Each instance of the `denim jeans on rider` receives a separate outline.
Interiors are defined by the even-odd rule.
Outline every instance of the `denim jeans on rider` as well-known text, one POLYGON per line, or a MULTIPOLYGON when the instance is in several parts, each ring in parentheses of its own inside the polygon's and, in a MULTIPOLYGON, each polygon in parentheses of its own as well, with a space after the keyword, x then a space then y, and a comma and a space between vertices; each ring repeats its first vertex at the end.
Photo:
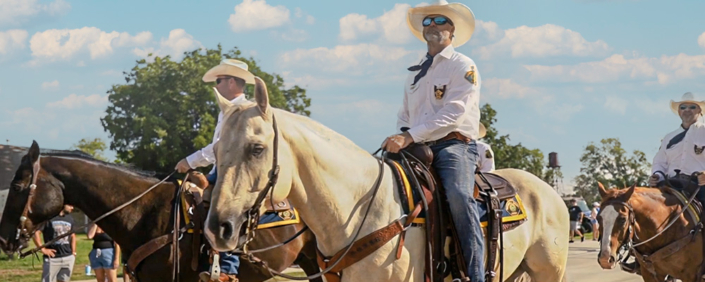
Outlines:
MULTIPOLYGON (((221 270, 221 273, 229 274, 233 275, 237 275, 240 264, 239 256, 231 254, 224 252, 219 253, 220 258, 219 262, 221 270)), ((214 185, 217 179, 217 170, 214 170, 214 172, 206 177, 209 182, 209 184, 214 185)))
POLYGON ((478 154, 475 140, 467 144, 459 140, 449 140, 430 146, 434 154, 433 165, 445 190, 453 220, 458 232, 459 240, 467 265, 468 277, 474 282, 485 282, 484 263, 484 241, 477 203, 473 197, 474 175, 478 154))

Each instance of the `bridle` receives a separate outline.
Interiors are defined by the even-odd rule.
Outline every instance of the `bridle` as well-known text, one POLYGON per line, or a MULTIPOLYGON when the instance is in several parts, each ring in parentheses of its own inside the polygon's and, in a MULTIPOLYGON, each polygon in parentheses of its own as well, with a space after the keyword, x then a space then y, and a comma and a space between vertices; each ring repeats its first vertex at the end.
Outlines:
MULTIPOLYGON (((338 265, 353 247, 354 242, 358 239, 361 230, 367 219, 373 203, 379 190, 384 173, 384 160, 378 160, 379 168, 378 176, 373 187, 373 193, 359 227, 350 244, 346 246, 341 256, 327 268, 322 270, 317 274, 305 277, 291 276, 277 271, 267 266, 264 261, 254 256, 254 253, 263 251, 263 249, 250 251, 246 246, 254 239, 260 216, 260 208, 267 194, 272 194, 278 179, 280 168, 278 164, 278 156, 279 134, 275 116, 272 112, 272 126, 274 131, 273 152, 273 160, 272 167, 269 174, 269 179, 265 188, 261 191, 252 207, 246 212, 247 216, 246 240, 243 246, 242 252, 250 262, 260 265, 266 269, 272 276, 279 276, 288 279, 306 281, 322 277, 324 274, 328 273, 338 265)), ((305 228, 283 243, 276 245, 280 246, 285 244, 302 234, 305 228)), ((372 154, 376 155, 381 149, 372 154)), ((270 200, 273 200, 270 195, 270 200)))
MULTIPOLYGON (((636 248, 649 242, 657 238, 669 229, 680 217, 692 203, 701 187, 698 187, 692 194, 684 206, 670 221, 662 230, 645 240, 640 239, 634 230, 635 220, 635 213, 633 208, 629 201, 625 202, 614 199, 604 202, 603 205, 621 205, 627 207, 629 213, 628 214, 629 219, 627 223, 627 234, 620 244, 618 254, 620 261, 624 252, 630 252, 636 248), (635 243, 634 239, 640 241, 635 243)), ((692 232, 700 227, 697 224, 695 228, 692 232)), ((606 209, 602 208, 600 214, 606 209)))
POLYGON ((15 240, 19 240, 21 238, 28 240, 33 236, 30 234, 29 229, 27 225, 27 220, 30 213, 32 213, 31 206, 36 190, 39 171, 40 171, 40 160, 34 161, 30 184, 24 188, 29 190, 29 194, 22 213, 20 217, 16 235, 15 240))
MULTIPOLYGON (((618 248, 618 257, 617 262, 627 257, 623 254, 632 250, 635 246, 633 240, 635 236, 638 241, 639 239, 634 231, 635 217, 635 213, 633 208, 629 202, 624 202, 614 199, 605 202, 600 206, 614 205, 625 206, 628 210, 628 219, 626 223, 625 223, 627 231, 625 236, 620 243, 620 245, 618 248)), ((599 215, 606 209, 602 208, 598 214, 599 215)), ((649 241, 656 237, 652 237, 649 241)), ((640 245, 644 243, 639 243, 640 245)), ((606 230, 602 230, 603 232, 606 230)), ((661 234, 655 235, 657 236, 661 234)), ((604 234, 603 239, 604 241, 604 234)), ((621 227, 624 228, 624 226, 621 227)))

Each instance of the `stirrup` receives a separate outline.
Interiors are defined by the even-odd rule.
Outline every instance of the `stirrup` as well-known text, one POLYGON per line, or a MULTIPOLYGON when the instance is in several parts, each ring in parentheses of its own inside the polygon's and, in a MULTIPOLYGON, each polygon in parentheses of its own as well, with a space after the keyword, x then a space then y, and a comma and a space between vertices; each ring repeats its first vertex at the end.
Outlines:
POLYGON ((213 262, 211 267, 210 278, 212 281, 216 281, 219 280, 220 276, 220 267, 219 263, 220 257, 219 253, 215 253, 213 256, 213 262))

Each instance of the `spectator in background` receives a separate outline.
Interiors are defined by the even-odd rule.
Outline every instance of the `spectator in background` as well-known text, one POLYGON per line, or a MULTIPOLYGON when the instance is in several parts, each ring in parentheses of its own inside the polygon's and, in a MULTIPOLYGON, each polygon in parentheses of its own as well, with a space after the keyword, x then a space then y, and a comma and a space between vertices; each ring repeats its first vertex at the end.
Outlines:
MULTIPOLYGON (((75 261, 76 251, 76 244, 75 233, 60 239, 39 250, 43 253, 42 282, 69 282, 75 261)), ((44 242, 48 242, 58 237, 71 232, 75 226, 73 218, 69 215, 73 210, 73 206, 69 205, 65 205, 59 215, 46 222, 43 227, 35 232, 33 238, 35 245, 39 247, 43 244, 39 234, 41 230, 43 236, 44 242)))
POLYGON ((569 243, 573 243, 574 241, 573 239, 577 233, 577 235, 581 236, 581 242, 585 241, 584 240, 584 234, 581 233, 580 228, 581 223, 583 219, 584 215, 581 209, 578 205, 577 200, 573 199, 570 202, 571 206, 569 207, 570 221, 570 239, 569 243))
POLYGON ((95 224, 92 224, 88 230, 87 237, 94 240, 92 249, 89 254, 89 259, 91 267, 94 271, 98 282, 117 282, 117 270, 120 265, 120 250, 119 245, 115 244, 112 238, 99 227, 95 224))
POLYGON ((598 241, 600 236, 599 225, 597 218, 597 216, 600 210, 600 203, 596 202, 593 203, 593 208, 590 215, 590 219, 593 227, 593 241, 598 241))

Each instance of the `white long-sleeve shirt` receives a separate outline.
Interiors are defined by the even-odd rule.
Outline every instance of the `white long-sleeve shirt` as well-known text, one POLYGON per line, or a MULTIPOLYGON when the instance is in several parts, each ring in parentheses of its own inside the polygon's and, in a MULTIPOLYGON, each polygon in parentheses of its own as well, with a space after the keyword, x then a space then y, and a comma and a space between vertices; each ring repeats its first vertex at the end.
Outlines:
POLYGON ((477 170, 483 172, 487 172, 494 171, 495 169, 494 154, 489 144, 482 141, 477 140, 476 143, 478 155, 477 162, 477 170))
POLYGON ((426 142, 438 140, 455 131, 473 139, 478 139, 480 114, 479 103, 481 81, 479 73, 475 64, 470 58, 455 51, 450 45, 436 55, 426 75, 413 86, 414 78, 419 71, 410 72, 405 83, 403 104, 398 113, 397 129, 408 127, 408 131, 415 142, 426 142), (438 96, 437 90, 441 90, 438 96))
MULTIPOLYGON (((190 167, 194 168, 207 166, 216 162, 215 158, 215 154, 213 149, 215 144, 218 142, 222 125, 221 122, 224 113, 220 112, 217 118, 217 123, 214 132, 213 139, 212 143, 188 156, 186 159, 190 167)), ((246 95, 242 94, 230 101, 234 105, 235 105, 247 102, 246 95)), ((214 173, 213 172, 215 168, 213 168, 210 173, 214 173)))
POLYGON ((660 148, 653 161, 652 172, 661 171, 670 176, 676 175, 674 169, 680 169, 682 174, 691 174, 697 171, 705 171, 705 135, 705 124, 699 121, 690 126, 682 141, 674 145, 669 149, 667 146, 672 138, 685 130, 680 125, 677 130, 666 135, 663 140, 660 148))

